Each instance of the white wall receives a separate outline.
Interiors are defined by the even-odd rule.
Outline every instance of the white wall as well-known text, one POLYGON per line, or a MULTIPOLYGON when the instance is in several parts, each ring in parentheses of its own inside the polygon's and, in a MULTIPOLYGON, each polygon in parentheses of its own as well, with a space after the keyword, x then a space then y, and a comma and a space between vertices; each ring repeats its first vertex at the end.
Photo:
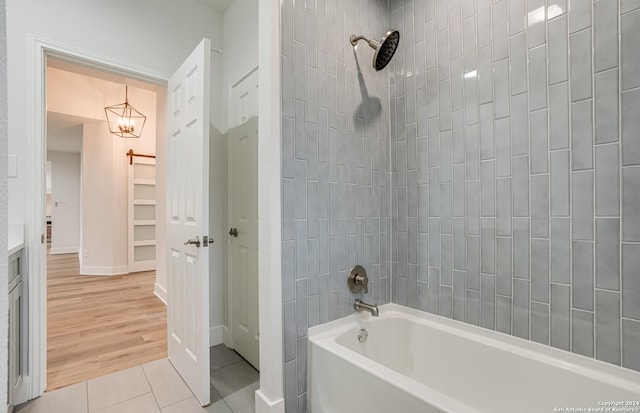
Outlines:
MULTIPOLYGON (((0 155, 0 278, 0 297, 8 297, 8 270, 7 255, 3 252, 7 250, 8 225, 7 214, 8 195, 7 178, 7 166, 8 162, 7 153, 7 73, 6 69, 7 63, 6 48, 5 25, 6 18, 5 13, 5 0, 0 0, 0 155)), ((0 299, 0 366, 3 366, 2 372, 6 372, 7 361, 8 325, 8 300, 0 299)), ((3 373, 0 377, 0 409, 4 409, 7 404, 7 375, 3 373)))
POLYGON ((114 141, 107 129, 106 122, 85 123, 83 131, 82 172, 82 246, 80 268, 80 274, 98 274, 107 275, 127 272, 127 233, 126 176, 114 167, 116 151, 114 141), (125 185, 119 185, 117 181, 125 178, 125 185))
POLYGON ((128 210, 127 203, 128 177, 127 173, 128 159, 125 154, 131 146, 138 153, 152 154, 155 152, 143 152, 136 148, 133 141, 120 139, 109 133, 106 122, 99 121, 85 123, 83 129, 82 174, 82 238, 80 268, 80 274, 107 275, 128 273, 128 210))
MULTIPOLYGON (((12 107, 9 123, 9 153, 16 154, 18 159, 20 175, 10 183, 9 217, 13 221, 23 221, 28 219, 28 210, 22 207, 31 195, 29 175, 33 169, 29 163, 29 147, 21 126, 27 123, 29 104, 28 34, 33 34, 47 39, 107 56, 158 74, 168 78, 203 37, 211 38, 213 48, 221 48, 222 32, 222 17, 218 12, 195 0, 177 2, 169 0, 141 0, 137 1, 117 0, 106 2, 89 2, 81 0, 62 0, 54 2, 46 0, 10 0, 7 5, 8 75, 10 79, 8 92, 12 107)), ((222 118, 220 92, 219 88, 212 96, 213 124, 220 125, 222 118)), ((221 87, 221 57, 214 53, 212 63, 214 78, 211 84, 221 87)))
MULTIPOLYGON (((31 202, 32 208, 38 208, 37 202, 29 201, 33 193, 30 175, 37 165, 30 165, 29 141, 38 137, 25 138, 19 125, 27 124, 30 104, 28 42, 29 35, 35 35, 51 41, 86 50, 113 60, 125 62, 127 66, 139 67, 142 72, 154 73, 167 79, 203 37, 211 38, 213 48, 222 49, 222 17, 220 13, 195 0, 177 2, 169 0, 139 0, 135 2, 116 0, 108 2, 88 2, 80 0, 61 0, 54 3, 46 0, 10 0, 7 6, 7 28, 9 65, 7 74, 11 80, 8 92, 12 104, 9 152, 18 156, 19 177, 10 183, 9 215, 12 221, 26 221, 28 225, 37 227, 41 224, 28 222, 33 213, 22 206, 31 202)), ((223 130, 222 95, 222 62, 220 54, 212 53, 212 124, 219 130, 223 130)))
MULTIPOLYGON (((51 163, 52 167, 52 223, 51 254, 77 253, 80 245, 80 205, 81 165, 80 153, 68 153, 53 151, 48 151, 47 158, 51 163)), ((82 126, 73 128, 73 131, 79 134, 78 139, 82 139, 82 126)))

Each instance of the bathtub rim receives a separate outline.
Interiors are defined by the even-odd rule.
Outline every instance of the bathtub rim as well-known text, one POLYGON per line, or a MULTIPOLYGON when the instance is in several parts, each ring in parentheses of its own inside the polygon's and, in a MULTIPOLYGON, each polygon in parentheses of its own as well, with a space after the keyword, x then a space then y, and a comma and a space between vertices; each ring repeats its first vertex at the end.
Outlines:
POLYGON ((380 318, 373 317, 368 313, 353 313, 337 320, 310 328, 308 332, 309 346, 316 345, 335 353, 352 364, 359 366, 369 363, 377 365, 401 377, 406 377, 400 373, 346 347, 337 342, 337 338, 352 329, 360 326, 359 319, 365 324, 381 320, 397 318, 408 318, 428 328, 433 328, 484 344, 496 347, 516 355, 532 359, 554 368, 558 368, 630 391, 640 395, 640 372, 582 355, 492 330, 460 321, 391 303, 380 306, 380 318))
MULTIPOLYGON (((360 369, 371 371, 373 375, 388 385, 397 389, 402 393, 406 393, 444 412, 453 411, 460 413, 482 413, 481 411, 466 404, 432 387, 423 384, 410 377, 377 362, 338 343, 335 339, 338 335, 332 334, 333 329, 329 328, 312 340, 310 331, 308 343, 307 358, 307 363, 311 363, 317 350, 328 353, 348 364, 360 369)), ((341 335, 357 325, 353 313, 351 315, 327 324, 337 325, 341 335)), ((311 368, 307 370, 308 396, 313 404, 314 385, 315 379, 311 368)))

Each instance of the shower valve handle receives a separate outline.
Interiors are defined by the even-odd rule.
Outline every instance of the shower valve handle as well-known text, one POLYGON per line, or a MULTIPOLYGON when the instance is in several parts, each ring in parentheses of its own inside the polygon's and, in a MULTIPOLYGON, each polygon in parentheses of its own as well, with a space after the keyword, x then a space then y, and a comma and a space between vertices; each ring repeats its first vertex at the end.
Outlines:
POLYGON ((363 285, 364 287, 364 293, 367 294, 368 294, 368 277, 359 274, 355 276, 355 280, 354 281, 356 285, 363 285))
POLYGON ((363 289, 365 294, 368 294, 368 279, 366 270, 361 265, 355 265, 351 270, 347 279, 347 283, 350 291, 355 294, 359 294, 363 292, 363 289))

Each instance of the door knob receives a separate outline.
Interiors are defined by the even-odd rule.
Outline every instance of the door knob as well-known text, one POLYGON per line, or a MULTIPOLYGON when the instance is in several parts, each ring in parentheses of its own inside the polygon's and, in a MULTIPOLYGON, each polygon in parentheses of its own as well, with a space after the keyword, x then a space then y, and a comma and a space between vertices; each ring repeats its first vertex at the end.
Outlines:
POLYGON ((229 232, 229 236, 230 235, 234 237, 237 237, 238 236, 238 232, 237 228, 231 228, 229 232))
POLYGON ((193 239, 190 239, 184 242, 184 246, 189 245, 191 244, 194 245, 198 248, 200 247, 201 243, 201 242, 198 235, 195 235, 197 236, 193 239))

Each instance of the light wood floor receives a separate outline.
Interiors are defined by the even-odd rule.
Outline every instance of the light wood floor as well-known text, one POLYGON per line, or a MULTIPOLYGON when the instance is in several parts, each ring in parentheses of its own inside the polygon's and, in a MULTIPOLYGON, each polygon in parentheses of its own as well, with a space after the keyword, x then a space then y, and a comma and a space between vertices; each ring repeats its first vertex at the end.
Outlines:
POLYGON ((167 357, 166 307, 153 293, 155 271, 113 276, 91 276, 79 275, 78 253, 77 254, 48 255, 48 312, 47 387, 49 391, 117 371, 167 357))

